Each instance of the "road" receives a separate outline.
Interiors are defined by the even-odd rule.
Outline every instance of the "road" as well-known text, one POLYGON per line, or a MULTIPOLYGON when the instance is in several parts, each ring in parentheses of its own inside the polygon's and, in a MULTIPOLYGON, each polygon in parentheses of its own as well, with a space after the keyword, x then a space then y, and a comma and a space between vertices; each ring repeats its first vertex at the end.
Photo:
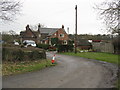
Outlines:
MULTIPOLYGON (((83 58, 73 56, 69 56, 61 55, 57 54, 55 59, 57 62, 59 64, 53 67, 46 68, 38 71, 21 74, 17 75, 7 76, 3 77, 3 88, 109 88, 111 87, 110 80, 111 79, 113 75, 111 71, 107 68, 102 66, 101 64, 91 60, 83 58)), ((52 57, 54 53, 50 52, 52 53, 47 53, 47 57, 50 58, 52 57)))

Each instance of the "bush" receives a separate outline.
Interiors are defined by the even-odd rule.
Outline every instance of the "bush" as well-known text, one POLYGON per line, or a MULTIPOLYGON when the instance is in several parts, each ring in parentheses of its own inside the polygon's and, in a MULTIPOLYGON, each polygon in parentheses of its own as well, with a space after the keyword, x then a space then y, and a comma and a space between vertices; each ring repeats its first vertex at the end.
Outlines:
POLYGON ((45 52, 40 52, 36 50, 31 52, 28 54, 30 60, 33 60, 44 59, 46 58, 46 56, 45 52))
POLYGON ((41 48, 46 50, 49 49, 49 45, 47 44, 37 44, 37 46, 35 47, 41 48))
POLYGON ((2 51, 2 60, 5 61, 19 61, 32 60, 46 59, 46 54, 44 50, 30 49, 32 50, 28 49, 30 50, 26 49, 16 48, 12 47, 14 48, 3 48, 2 51))
POLYGON ((70 52, 68 51, 72 52, 73 51, 73 47, 75 46, 71 45, 64 45, 58 44, 60 45, 57 45, 58 52, 70 52))
POLYGON ((24 51, 23 51, 19 49, 18 50, 14 50, 11 55, 13 58, 13 60, 17 60, 20 61, 24 60, 24 51))
POLYGON ((14 48, 15 49, 11 48, 3 48, 2 51, 2 60, 15 61, 19 60, 19 61, 23 60, 24 56, 24 52, 22 50, 14 48))
POLYGON ((51 44, 54 45, 54 44, 57 45, 59 41, 59 39, 57 38, 51 38, 51 44))

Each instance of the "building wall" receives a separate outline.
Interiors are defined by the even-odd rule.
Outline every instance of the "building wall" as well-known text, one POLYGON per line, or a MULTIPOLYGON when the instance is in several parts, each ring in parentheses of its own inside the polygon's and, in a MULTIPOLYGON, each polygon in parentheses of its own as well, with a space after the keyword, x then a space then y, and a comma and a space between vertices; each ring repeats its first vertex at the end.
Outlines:
POLYGON ((64 30, 65 29, 60 28, 62 29, 60 29, 52 35, 51 34, 50 38, 56 38, 56 37, 60 40, 68 40, 69 38, 67 34, 64 30), (60 34, 64 34, 64 37, 61 37, 60 34))
POLYGON ((33 33, 30 31, 25 31, 23 36, 22 37, 22 41, 27 40, 32 40, 36 42, 37 44, 37 37, 35 37, 33 33))
POLYGON ((32 40, 36 42, 36 43, 40 43, 40 38, 39 34, 40 36, 39 32, 32 32, 28 25, 26 27, 26 31, 22 32, 20 32, 21 38, 22 36, 22 41, 27 40, 32 40))

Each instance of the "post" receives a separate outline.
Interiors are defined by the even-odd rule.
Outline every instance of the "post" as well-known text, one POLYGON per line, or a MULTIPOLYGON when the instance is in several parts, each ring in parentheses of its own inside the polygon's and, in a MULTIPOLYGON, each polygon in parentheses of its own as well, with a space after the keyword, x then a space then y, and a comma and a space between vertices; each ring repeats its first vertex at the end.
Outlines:
POLYGON ((76 18, 75 19, 75 41, 74 39, 75 47, 75 53, 77 53, 77 4, 75 7, 75 12, 76 10, 75 15, 76 18))

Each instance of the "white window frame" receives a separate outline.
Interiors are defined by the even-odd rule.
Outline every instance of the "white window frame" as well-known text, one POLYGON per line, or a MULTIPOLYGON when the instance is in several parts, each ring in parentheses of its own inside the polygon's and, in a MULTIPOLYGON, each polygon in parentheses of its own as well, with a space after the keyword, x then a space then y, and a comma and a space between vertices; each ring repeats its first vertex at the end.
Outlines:
POLYGON ((65 46, 67 44, 67 40, 64 40, 63 43, 65 46))
POLYGON ((60 37, 64 37, 64 34, 59 34, 60 37))

